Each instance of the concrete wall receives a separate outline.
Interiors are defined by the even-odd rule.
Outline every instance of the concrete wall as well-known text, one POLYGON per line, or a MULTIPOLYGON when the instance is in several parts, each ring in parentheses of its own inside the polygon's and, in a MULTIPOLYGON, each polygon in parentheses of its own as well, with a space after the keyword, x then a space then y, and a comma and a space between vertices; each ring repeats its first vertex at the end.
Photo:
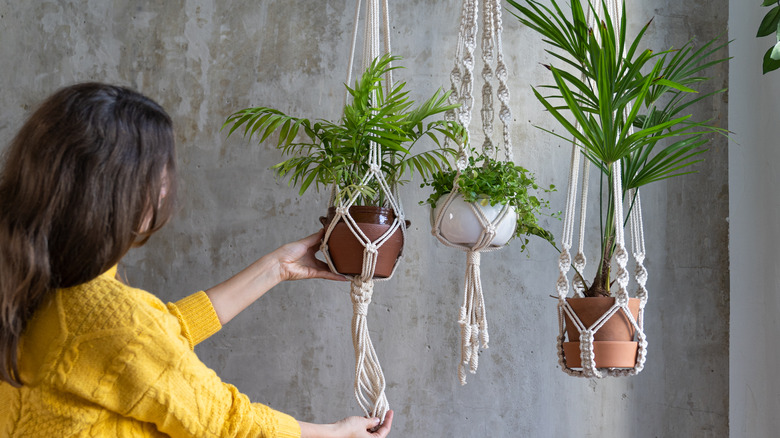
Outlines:
MULTIPOLYGON (((551 299, 557 272, 555 251, 539 242, 532 244, 528 258, 517 244, 483 257, 482 272, 491 330, 491 348, 481 354, 479 372, 460 388, 456 375, 458 330, 456 321, 465 261, 462 253, 445 248, 429 235, 427 210, 416 203, 426 196, 413 182, 401 190, 412 223, 404 263, 392 281, 377 285, 368 324, 388 381, 388 397, 397 414, 393 437, 726 436, 728 428, 729 311, 726 142, 716 138, 697 174, 648 187, 644 197, 651 299, 645 316, 650 345, 646 369, 636 378, 593 380, 569 378, 557 367, 555 300, 551 299)), ((311 193, 300 197, 266 169, 281 158, 271 146, 251 144, 238 137, 229 139, 219 129, 227 114, 250 105, 264 105, 302 116, 333 119, 339 117, 354 4, 343 0, 298 0, 251 2, 202 0, 140 1, 33 1, 0 3, 0 132, 6 144, 35 104, 60 86, 79 81, 97 80, 129 85, 157 99, 176 121, 182 187, 181 208, 175 220, 145 247, 130 254, 123 265, 131 282, 169 301, 217 283, 277 246, 315 231, 326 206, 326 193, 311 193)), ((205 362, 251 397, 307 421, 325 422, 360 413, 351 391, 354 363, 350 334, 351 308, 347 285, 314 280, 280 285, 196 350, 205 362)), ((540 39, 506 15, 504 42, 511 74, 516 160, 536 171, 542 184, 566 185, 569 147, 532 126, 555 127, 528 87, 550 81, 540 62, 547 60, 540 39)), ((398 74, 421 97, 448 83, 457 29, 458 1, 402 1, 393 2, 393 47, 408 68, 398 74)), ((727 23, 727 1, 628 1, 632 29, 655 17, 647 43, 657 51, 693 39, 700 43, 722 32, 727 23)), ((726 127, 725 95, 696 109, 698 118, 716 118, 726 127)), ((708 73, 716 77, 713 88, 726 85, 726 65, 708 73)), ((556 210, 563 208, 563 192, 551 197, 556 210)), ((548 223, 559 234, 561 223, 551 219, 548 223)))
POLYGON ((780 150, 777 146, 776 124, 780 91, 780 73, 775 72, 762 76, 761 64, 764 53, 776 40, 772 37, 755 39, 756 30, 768 8, 759 7, 758 3, 747 6, 733 1, 730 7, 729 38, 734 39, 729 77, 730 97, 729 104, 730 128, 734 133, 735 142, 729 147, 730 240, 730 258, 731 288, 736 294, 731 302, 730 359, 730 421, 732 437, 775 436, 780 425, 777 413, 780 409, 780 387, 773 373, 780 354, 773 346, 780 331, 777 315, 780 311, 777 248, 780 243, 780 202, 776 192, 780 182, 774 163, 780 161, 780 150))

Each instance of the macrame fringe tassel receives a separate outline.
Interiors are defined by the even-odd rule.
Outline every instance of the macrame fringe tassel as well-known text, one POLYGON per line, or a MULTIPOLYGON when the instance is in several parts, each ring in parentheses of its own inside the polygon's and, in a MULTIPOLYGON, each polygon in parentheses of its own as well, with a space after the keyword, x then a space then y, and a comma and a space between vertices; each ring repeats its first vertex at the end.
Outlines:
POLYGON ((489 339, 488 328, 480 275, 480 251, 468 251, 467 256, 467 267, 464 291, 464 301, 460 310, 459 323, 461 330, 461 360, 458 372, 461 385, 466 385, 466 369, 472 374, 477 372, 480 344, 482 348, 488 348, 489 339))
POLYGON ((380 364, 369 334, 367 320, 367 311, 373 294, 373 280, 363 280, 359 278, 353 278, 351 285, 351 297, 353 305, 353 318, 352 322, 353 342, 355 353, 356 365, 354 391, 356 399, 367 417, 379 417, 383 423, 389 408, 389 404, 385 395, 386 383, 380 364))

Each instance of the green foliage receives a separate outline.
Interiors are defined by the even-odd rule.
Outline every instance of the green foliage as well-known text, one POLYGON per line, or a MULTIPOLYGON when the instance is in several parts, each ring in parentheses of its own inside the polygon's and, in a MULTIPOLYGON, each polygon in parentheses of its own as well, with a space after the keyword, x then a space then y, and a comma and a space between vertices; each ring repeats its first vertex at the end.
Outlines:
POLYGON ((350 198, 355 196, 357 205, 384 205, 385 198, 375 178, 367 182, 363 180, 369 170, 371 142, 381 145, 380 167, 389 185, 403 184, 417 172, 424 178, 448 166, 448 158, 457 152, 443 146, 439 139, 442 135, 456 142, 464 141, 465 131, 458 123, 440 120, 424 123, 427 118, 458 106, 447 104, 450 93, 438 90, 431 97, 416 108, 405 90, 406 83, 397 84, 391 90, 386 90, 382 80, 386 73, 399 67, 392 67, 390 63, 399 59, 388 55, 376 59, 356 82, 354 88, 346 87, 353 101, 344 107, 344 114, 338 122, 319 120, 312 122, 307 119, 289 116, 277 110, 265 107, 256 107, 240 110, 228 117, 222 129, 230 125, 229 135, 242 127, 244 137, 254 137, 261 143, 278 131, 277 148, 289 158, 272 167, 279 177, 288 177, 290 185, 299 187, 299 194, 303 194, 313 185, 316 189, 336 183, 338 198, 350 198), (422 138, 430 138, 438 147, 415 155, 409 151, 422 138), (304 140, 298 140, 299 134, 303 134, 304 140))
MULTIPOLYGON (((522 249, 525 249, 528 239, 524 237, 534 235, 542 238, 554 245, 554 236, 539 224, 538 218, 542 213, 542 208, 549 208, 549 202, 536 196, 534 191, 552 192, 556 187, 542 188, 536 183, 534 175, 524 168, 513 163, 497 161, 485 156, 475 157, 471 155, 467 166, 458 177, 459 192, 466 202, 479 202, 483 205, 509 204, 514 207, 517 214, 517 224, 514 236, 522 239, 522 249)), ((434 173, 421 187, 430 186, 434 190, 427 200, 419 203, 430 205, 432 209, 441 197, 452 191, 457 174, 456 170, 451 169, 434 173)))
MULTIPOLYGON (((547 51, 563 68, 547 65, 555 83, 541 87, 551 94, 545 95, 534 87, 533 92, 545 108, 565 129, 570 138, 543 128, 547 132, 566 141, 576 141, 583 153, 601 172, 603 181, 610 181, 613 163, 620 161, 623 169, 622 182, 624 200, 628 191, 653 182, 691 173, 690 166, 699 161, 707 140, 706 134, 727 132, 706 121, 694 121, 689 111, 691 106, 724 90, 701 95, 693 88, 710 78, 702 76, 702 70, 727 60, 715 55, 728 44, 712 40, 696 50, 690 41, 678 49, 671 49, 657 53, 640 47, 650 23, 646 24, 631 42, 626 39, 626 13, 622 16, 618 26, 614 26, 605 1, 601 1, 599 11, 591 1, 571 0, 570 14, 566 14, 556 0, 551 0, 552 8, 534 0, 525 0, 525 6, 513 0, 507 1, 520 12, 516 16, 522 23, 540 34, 551 47, 547 51), (594 29, 587 25, 585 7, 603 19, 594 29)), ((602 202, 602 251, 601 267, 607 271, 614 249, 614 214, 611 193, 602 202)), ((601 282, 608 290, 609 278, 597 278, 596 283, 601 282)))
POLYGON ((776 70, 780 67, 780 0, 763 0, 761 6, 766 7, 771 7, 760 23, 756 37, 763 37, 775 34, 775 44, 767 50, 763 58, 763 74, 776 70))

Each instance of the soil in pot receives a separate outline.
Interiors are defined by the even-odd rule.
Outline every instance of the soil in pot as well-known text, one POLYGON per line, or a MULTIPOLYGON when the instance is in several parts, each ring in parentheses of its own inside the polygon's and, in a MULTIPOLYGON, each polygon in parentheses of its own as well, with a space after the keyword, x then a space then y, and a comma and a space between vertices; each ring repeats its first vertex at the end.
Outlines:
MULTIPOLYGON (((360 275, 362 271, 364 247, 341 218, 331 233, 328 242, 329 253, 335 267, 338 272, 345 275, 360 275)), ((395 215, 392 209, 383 207, 365 206, 352 206, 349 210, 350 215, 355 221, 362 232, 372 241, 377 240, 391 228, 395 215)), ((374 278, 385 278, 390 276, 403 247, 404 241, 402 231, 399 227, 378 249, 378 254, 374 278)), ((335 217, 335 207, 329 207, 327 217, 320 217, 320 221, 326 229, 335 217)), ((406 226, 411 224, 407 219, 406 226)))
MULTIPOLYGON (((623 311, 617 311, 594 335, 594 354, 597 368, 631 368, 635 366, 638 343, 634 341, 635 329, 623 311)), ((588 297, 586 298, 568 298, 567 301, 584 325, 588 327, 601 317, 614 303, 615 297, 588 297)), ((564 342, 564 353, 567 365, 572 368, 581 368, 581 363, 579 343, 579 332, 568 316, 564 314, 567 337, 569 342, 564 342)), ((640 299, 630 297, 628 305, 630 311, 635 320, 638 316, 640 299)))

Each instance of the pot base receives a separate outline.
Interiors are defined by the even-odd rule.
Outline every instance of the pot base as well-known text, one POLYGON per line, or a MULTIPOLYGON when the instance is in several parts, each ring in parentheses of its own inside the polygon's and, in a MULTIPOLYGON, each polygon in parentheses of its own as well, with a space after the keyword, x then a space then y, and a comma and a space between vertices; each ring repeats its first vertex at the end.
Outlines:
MULTIPOLYGON (((594 341, 594 355, 597 368, 634 368, 636 364, 638 344, 637 342, 615 341, 594 341)), ((580 353, 580 342, 563 342, 563 348, 566 365, 570 368, 582 368, 580 353)))

